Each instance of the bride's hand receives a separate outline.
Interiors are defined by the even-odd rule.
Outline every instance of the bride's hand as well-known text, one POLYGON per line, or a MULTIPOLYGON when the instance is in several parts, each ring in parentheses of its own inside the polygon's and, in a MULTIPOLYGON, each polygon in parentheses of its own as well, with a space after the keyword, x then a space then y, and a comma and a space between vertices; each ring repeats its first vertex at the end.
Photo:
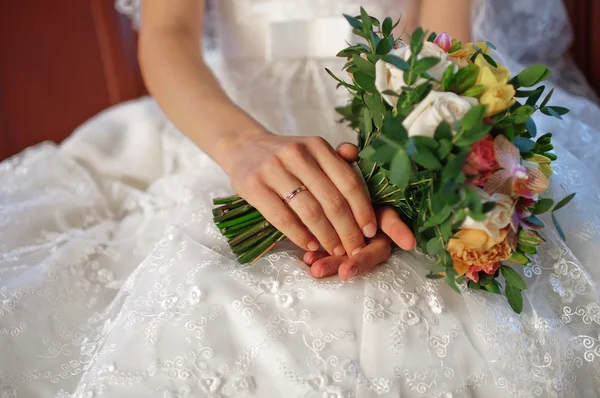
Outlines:
MULTIPOLYGON (((319 278, 331 276, 337 273, 342 280, 347 280, 359 274, 366 272, 390 258, 392 241, 402 249, 407 250, 414 249, 416 241, 412 231, 407 227, 393 208, 389 207, 383 207, 376 210, 378 223, 381 230, 374 238, 369 241, 367 247, 351 259, 346 256, 331 256, 323 252, 309 252, 304 255, 304 262, 311 267, 311 272, 314 277, 319 278)), ((338 147, 338 154, 348 162, 354 162, 358 156, 358 150, 354 145, 346 144, 338 147)))
POLYGON ((377 231, 377 223, 367 190, 360 178, 324 139, 317 137, 291 137, 277 136, 263 131, 246 135, 243 142, 227 146, 227 159, 220 161, 222 167, 230 177, 232 185, 236 192, 262 213, 268 221, 296 244, 306 250, 315 251, 322 245, 329 254, 339 256, 356 254, 365 247, 365 238, 374 237, 377 231), (283 199, 303 185, 307 188, 293 197, 286 206, 283 199))

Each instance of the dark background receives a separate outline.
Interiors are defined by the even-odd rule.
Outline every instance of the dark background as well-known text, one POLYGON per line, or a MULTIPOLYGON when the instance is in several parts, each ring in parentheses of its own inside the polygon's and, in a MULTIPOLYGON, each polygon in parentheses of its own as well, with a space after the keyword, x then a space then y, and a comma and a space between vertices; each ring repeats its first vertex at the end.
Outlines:
MULTIPOLYGON (((105 108, 146 94, 136 57, 136 37, 127 18, 118 14, 111 0, 0 0, 0 160, 42 141, 49 140, 59 142, 70 134, 78 125, 105 108)), ((565 0, 573 25, 576 38, 572 51, 577 63, 597 92, 600 87, 600 22, 600 0, 565 0)))

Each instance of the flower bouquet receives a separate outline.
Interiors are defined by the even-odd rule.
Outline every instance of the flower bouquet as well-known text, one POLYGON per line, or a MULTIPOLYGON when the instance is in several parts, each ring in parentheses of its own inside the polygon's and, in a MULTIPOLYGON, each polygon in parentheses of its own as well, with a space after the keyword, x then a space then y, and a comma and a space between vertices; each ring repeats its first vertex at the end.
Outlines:
MULTIPOLYGON (((358 133, 358 145, 361 150, 358 165, 365 180, 374 206, 395 206, 412 229, 422 250, 437 259, 428 276, 433 279, 444 278, 451 287, 458 291, 458 284, 465 284, 470 288, 499 294, 503 291, 514 311, 521 312, 523 306, 522 291, 528 287, 511 265, 527 265, 544 240, 538 231, 546 226, 537 216, 551 211, 554 226, 564 240, 564 235, 553 213, 573 199, 574 193, 556 204, 550 199, 540 197, 547 189, 552 170, 551 164, 555 159, 550 133, 539 136, 532 115, 536 112, 559 118, 568 112, 566 108, 548 105, 552 91, 543 97, 545 87, 538 84, 550 76, 550 71, 543 65, 530 66, 514 77, 493 59, 491 43, 463 43, 451 39, 446 33, 430 34, 418 27, 407 42, 395 39, 392 32, 398 23, 388 17, 381 22, 361 9, 361 14, 355 17, 344 15, 356 34, 365 41, 343 49, 337 55, 347 59, 344 69, 352 79, 346 81, 325 70, 352 95, 349 104, 337 109, 346 123, 358 133)), ((241 263, 252 263, 269 251, 285 237, 239 196, 215 199, 214 219, 241 263)))

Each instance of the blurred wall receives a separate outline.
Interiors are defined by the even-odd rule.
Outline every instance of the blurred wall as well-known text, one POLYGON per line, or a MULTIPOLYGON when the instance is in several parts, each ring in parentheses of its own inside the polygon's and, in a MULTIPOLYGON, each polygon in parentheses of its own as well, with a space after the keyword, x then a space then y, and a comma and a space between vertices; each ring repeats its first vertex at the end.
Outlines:
POLYGON ((82 122, 107 107, 145 94, 136 59, 135 36, 130 28, 129 21, 115 11, 112 0, 2 0, 0 6, 0 159, 20 151, 26 147, 45 140, 58 142, 66 137, 82 122))

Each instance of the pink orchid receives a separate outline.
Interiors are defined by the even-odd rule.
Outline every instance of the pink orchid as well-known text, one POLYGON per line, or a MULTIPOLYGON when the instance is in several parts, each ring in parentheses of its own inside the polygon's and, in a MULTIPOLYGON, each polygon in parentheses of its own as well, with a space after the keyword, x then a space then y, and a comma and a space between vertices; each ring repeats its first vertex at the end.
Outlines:
POLYGON ((500 193, 514 197, 534 198, 537 195, 542 193, 548 189, 548 180, 538 168, 534 167, 528 167, 521 165, 519 149, 514 145, 503 135, 496 136, 494 144, 496 156, 498 163, 502 169, 494 173, 488 181, 485 189, 489 194, 500 193))
POLYGON ((448 52, 452 45, 450 36, 445 32, 443 32, 438 35, 434 41, 435 45, 436 44, 446 52, 448 52))

